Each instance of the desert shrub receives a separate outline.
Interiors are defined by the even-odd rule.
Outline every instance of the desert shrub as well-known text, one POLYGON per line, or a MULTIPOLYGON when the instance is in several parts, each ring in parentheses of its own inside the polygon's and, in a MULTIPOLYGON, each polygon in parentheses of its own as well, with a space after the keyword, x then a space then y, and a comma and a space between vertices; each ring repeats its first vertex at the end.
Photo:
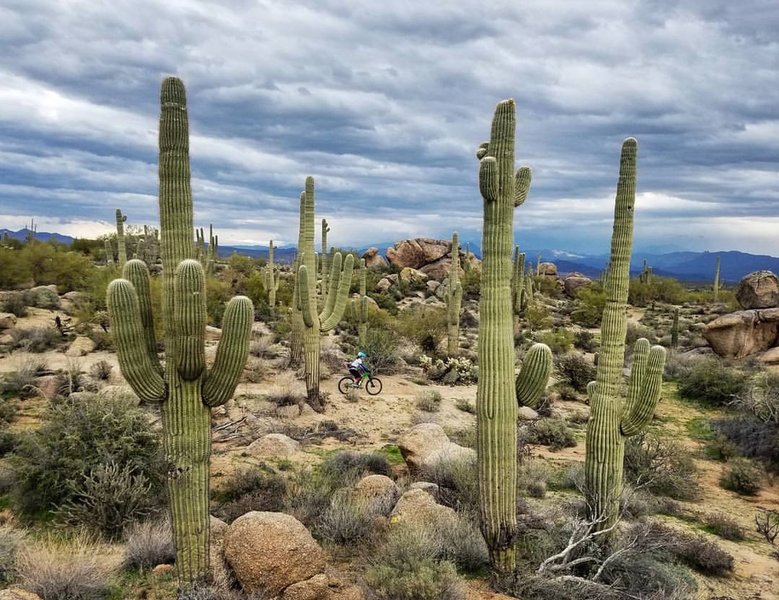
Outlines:
POLYGON ((558 450, 569 447, 575 447, 577 443, 574 433, 567 425, 565 421, 557 418, 545 418, 531 424, 521 432, 523 440, 527 443, 547 446, 554 450, 558 450))
POLYGON ((352 494, 350 489, 346 488, 333 494, 330 504, 315 524, 314 531, 317 537, 341 545, 352 544, 369 539, 375 533, 375 519, 377 512, 371 504, 366 502, 352 494))
POLYGON ((517 474, 517 484, 519 488, 525 489, 528 495, 535 498, 542 498, 546 495, 547 483, 550 477, 550 470, 548 465, 545 461, 535 458, 530 458, 526 460, 523 460, 519 466, 517 474))
POLYGON ((26 541, 26 534, 22 531, 3 524, 0 528, 0 584, 6 583, 10 581, 14 574, 17 555, 23 545, 26 541))
POLYGON ((55 327, 41 327, 28 329, 20 328, 15 328, 10 331, 12 341, 11 344, 12 349, 36 353, 41 353, 51 349, 56 349, 63 341, 63 337, 55 327))
POLYGON ((695 464, 688 452, 673 440, 660 437, 653 433, 643 432, 627 439, 625 446, 624 479, 631 484, 644 487, 649 491, 657 495, 667 496, 679 500, 693 500, 699 497, 700 491, 695 464))
POLYGON ((125 533, 123 568, 128 570, 141 569, 150 569, 160 564, 171 564, 175 561, 176 553, 171 524, 167 518, 155 520, 149 520, 135 523, 128 527, 125 533))
POLYGON ((119 466, 113 463, 96 467, 79 482, 68 481, 71 498, 56 510, 59 516, 65 523, 116 539, 128 524, 146 517, 159 507, 159 500, 150 494, 151 485, 142 473, 135 474, 129 465, 119 466))
POLYGON ((41 427, 20 438, 18 446, 12 458, 16 481, 12 496, 13 505, 27 518, 76 498, 73 486, 84 482, 89 473, 110 462, 138 476, 142 475, 150 482, 150 497, 160 498, 164 479, 164 465, 159 437, 152 429, 145 413, 126 398, 86 395, 51 406, 43 416, 41 427))
POLYGON ((543 332, 535 336, 537 342, 546 344, 551 350, 554 355, 558 355, 567 352, 571 349, 573 341, 573 333, 565 329, 559 328, 552 331, 543 332))
POLYGON ((734 570, 734 558, 720 547, 717 543, 704 537, 688 534, 677 534, 672 546, 672 550, 676 557, 692 568, 706 575, 719 576, 729 575, 734 570))
POLYGON ((93 364, 90 368, 90 375, 95 379, 99 381, 106 381, 110 379, 111 374, 113 367, 108 361, 102 360, 93 364))
POLYGON ((365 581, 374 597, 383 600, 465 600, 465 587, 457 575, 454 565, 450 562, 435 559, 439 551, 438 541, 434 535, 422 528, 407 526, 399 526, 391 530, 365 575, 365 581))
POLYGON ((660 302, 668 304, 681 304, 685 300, 687 293, 683 285, 675 279, 653 275, 648 283, 642 282, 637 278, 631 279, 629 287, 629 294, 628 301, 630 305, 643 307, 654 302, 660 302))
POLYGON ((55 383, 56 395, 65 398, 69 397, 72 393, 84 391, 88 385, 85 374, 82 370, 80 361, 76 360, 68 360, 65 368, 58 371, 55 377, 55 383))
POLYGON ((584 355, 576 352, 570 352, 563 355, 555 357, 555 366, 560 379, 570 385, 574 390, 584 393, 589 382, 595 380, 596 370, 594 365, 590 363, 584 355))
POLYGON ((446 335, 446 309, 422 304, 416 304, 400 312, 394 326, 398 333, 416 344, 426 352, 435 352, 440 342, 446 335))
POLYGON ((742 495, 752 496, 757 495, 762 486, 763 471, 754 463, 750 459, 742 457, 737 457, 730 460, 727 464, 724 472, 720 480, 721 487, 735 492, 742 495))
POLYGON ((259 383, 268 378, 271 370, 268 364, 265 360, 257 358, 249 358, 244 368, 243 375, 242 373, 243 380, 249 383, 259 383))
POLYGON ((755 516, 755 528, 756 532, 762 535, 769 544, 774 545, 776 539, 779 534, 779 511, 759 508, 755 516))
POLYGON ((327 457, 317 468, 301 472, 289 482, 284 500, 285 511, 290 513, 307 526, 314 526, 330 506, 331 499, 337 490, 354 484, 363 476, 371 473, 389 475, 391 471, 391 466, 385 454, 378 452, 363 454, 352 451, 339 451, 327 457))
POLYGON ((271 359, 278 358, 280 355, 280 349, 278 345, 274 343, 273 338, 267 335, 265 335, 251 341, 249 351, 250 355, 258 358, 271 359))
POLYGON ((736 398, 733 404, 738 408, 757 417, 762 422, 779 425, 779 374, 772 372, 763 372, 757 374, 750 383, 736 398))
POLYGON ((606 292, 596 284, 579 287, 575 292, 576 306, 574 310, 571 314, 571 320, 575 323, 583 327, 591 328, 600 326, 606 301, 606 292))
POLYGON ((468 385, 474 383, 478 380, 478 368, 471 360, 464 356, 456 357, 451 357, 434 359, 426 355, 420 356, 420 363, 429 378, 450 385, 468 385))
POLYGON ((430 412, 436 412, 440 411, 442 396, 437 390, 425 390, 417 394, 416 403, 416 408, 423 411, 430 412))
POLYGON ((306 402, 306 397, 303 395, 296 392, 290 387, 285 387, 270 393, 266 395, 266 400, 278 407, 289 406, 298 406, 300 409, 306 402))
POLYGON ((28 309, 26 300, 22 292, 14 292, 8 294, 2 302, 2 312, 6 312, 14 314, 17 317, 25 317, 28 313, 28 309))
POLYGON ((89 329, 86 333, 87 337, 95 344, 95 351, 115 351, 114 340, 113 336, 109 333, 101 330, 93 329, 89 329))
POLYGON ((117 567, 105 548, 82 536, 68 540, 50 536, 34 544, 26 545, 18 555, 17 564, 18 577, 24 588, 38 595, 44 600, 102 600, 109 597, 117 567))
POLYGON ((474 458, 462 456, 443 459, 423 468, 419 476, 421 480, 435 483, 439 486, 438 497, 439 502, 456 510, 474 512, 478 509, 478 482, 476 462, 474 458))
POLYGON ((632 352, 632 348, 635 342, 639 339, 644 338, 648 340, 650 344, 654 344, 658 342, 658 339, 653 329, 642 324, 639 324, 629 321, 627 326, 626 337, 626 348, 628 352, 632 352))
POLYGON ((45 370, 46 364, 40 358, 27 354, 18 354, 15 358, 14 370, 5 374, 0 383, 0 388, 3 394, 15 396, 23 399, 31 397, 38 393, 35 386, 36 380, 40 373, 45 370))
POLYGON ((220 489, 212 494, 213 499, 220 505, 213 511, 215 515, 223 519, 229 523, 247 512, 254 511, 265 511, 278 512, 283 509, 283 499, 287 489, 286 480, 281 476, 275 473, 270 467, 247 467, 234 472, 220 489))
POLYGON ((367 356, 366 361, 371 370, 372 374, 377 375, 382 373, 387 374, 392 374, 397 372, 402 364, 398 351, 399 344, 396 334, 390 330, 378 328, 369 328, 364 342, 360 348, 367 356))
POLYGON ((594 335, 589 331, 585 329, 579 329, 574 334, 574 339, 573 343, 575 347, 585 352, 594 352, 597 348, 594 335))
POLYGON ((751 415, 743 415, 734 419, 713 420, 711 425, 719 435, 714 440, 719 440, 724 459, 730 458, 736 451, 744 456, 761 462, 768 471, 779 474, 779 431, 775 425, 764 422, 751 415))
POLYGON ((458 410, 472 414, 476 414, 476 408, 474 403, 467 399, 463 398, 457 398, 455 405, 458 410))
POLYGON ((741 541, 745 539, 745 531, 737 521, 724 513, 713 513, 706 516, 704 523, 708 530, 721 538, 733 541, 741 541))
POLYGON ((679 392, 681 397, 714 406, 722 406, 730 403, 745 390, 748 379, 744 373, 736 369, 727 366, 717 359, 708 359, 696 362, 686 374, 681 374, 679 380, 679 392))

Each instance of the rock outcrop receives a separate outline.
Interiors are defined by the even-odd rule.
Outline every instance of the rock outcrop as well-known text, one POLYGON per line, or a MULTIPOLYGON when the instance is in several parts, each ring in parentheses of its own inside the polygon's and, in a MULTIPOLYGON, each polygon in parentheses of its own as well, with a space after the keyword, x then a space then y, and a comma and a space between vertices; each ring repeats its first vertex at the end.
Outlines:
POLYGON ((360 257, 366 260, 366 267, 370 269, 381 270, 385 269, 388 265, 387 260, 383 256, 379 254, 379 250, 375 247, 371 247, 360 257))
POLYGON ((558 273, 557 266, 551 262, 542 262, 538 267, 538 271, 537 275, 552 278, 558 278, 558 273))
POLYGON ((724 315, 707 324, 703 331, 703 335, 716 354, 723 357, 736 358, 742 358, 756 353, 763 352, 775 346, 779 335, 779 308, 770 308, 763 310, 745 310, 724 315))
POLYGON ((395 243, 395 246, 387 249, 387 257, 390 263, 399 269, 410 267, 414 269, 420 269, 443 258, 451 252, 451 241, 443 240, 436 240, 428 238, 417 238, 415 239, 403 240, 395 243))
POLYGON ((326 564, 325 553, 303 524, 293 517, 284 513, 262 512, 249 512, 238 518, 229 526, 224 539, 224 555, 246 594, 264 593, 271 597, 279 595, 294 584, 308 580, 324 572, 326 564))
POLYGON ((574 272, 567 275, 563 280, 563 285, 566 296, 573 297, 576 290, 581 287, 592 283, 592 280, 588 277, 581 273, 574 272))
POLYGON ((760 309, 771 308, 779 306, 779 279, 772 271, 763 271, 753 272, 743 277, 739 283, 736 292, 736 298, 743 309, 760 309))
POLYGON ((469 460, 475 460, 475 451, 451 442, 441 426, 435 423, 422 423, 412 428, 398 440, 398 446, 410 470, 415 473, 429 469, 444 461, 469 460))

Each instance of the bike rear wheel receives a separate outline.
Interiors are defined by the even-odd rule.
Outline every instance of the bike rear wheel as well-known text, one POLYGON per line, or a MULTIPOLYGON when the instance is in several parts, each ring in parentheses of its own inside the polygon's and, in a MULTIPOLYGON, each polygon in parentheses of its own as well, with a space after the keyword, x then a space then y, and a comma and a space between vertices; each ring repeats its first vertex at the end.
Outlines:
POLYGON ((338 384, 338 388, 339 392, 343 394, 347 394, 349 390, 354 386, 354 381, 351 377, 345 376, 339 380, 338 384))
POLYGON ((370 378, 366 383, 366 390, 369 395, 376 395, 380 393, 382 389, 382 383, 379 379, 375 378, 370 378))

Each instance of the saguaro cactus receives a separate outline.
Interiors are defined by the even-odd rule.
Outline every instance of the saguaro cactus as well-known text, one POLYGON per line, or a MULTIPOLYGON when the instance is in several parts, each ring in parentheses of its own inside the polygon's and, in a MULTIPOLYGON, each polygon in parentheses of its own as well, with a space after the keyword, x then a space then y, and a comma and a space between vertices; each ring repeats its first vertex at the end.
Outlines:
POLYGON ((360 297, 358 301, 357 313, 358 333, 358 343, 362 348, 366 342, 368 325, 368 308, 367 285, 367 271, 366 262, 363 257, 360 262, 360 269, 359 273, 360 283, 360 297))
POLYGON ((319 393, 320 339, 320 334, 333 329, 340 321, 346 307, 347 296, 351 285, 354 260, 354 256, 350 254, 343 261, 340 253, 335 253, 330 271, 327 299, 321 313, 317 313, 316 292, 316 274, 314 244, 314 218, 315 206, 314 181, 312 177, 307 177, 304 191, 301 195, 301 232, 299 249, 300 263, 297 272, 295 301, 298 305, 302 321, 303 347, 308 403, 317 412, 324 412, 319 393))
POLYGON ((718 298, 720 283, 720 275, 721 257, 717 255, 713 289, 713 296, 714 302, 718 302, 718 298))
POLYGON ((265 271, 265 286, 268 293, 268 301, 271 315, 275 315, 276 293, 279 287, 280 279, 279 275, 276 271, 274 263, 274 248, 273 241, 270 239, 269 246, 269 256, 265 271))
POLYGON ((642 431, 650 421, 659 398, 665 351, 661 346, 651 347, 646 339, 638 340, 635 345, 627 401, 622 401, 621 390, 627 323, 627 302, 630 274, 635 196, 637 143, 635 139, 629 138, 623 143, 616 197, 610 263, 605 285, 606 299, 601 330, 601 345, 598 362, 596 380, 587 387, 590 400, 590 418, 587 430, 585 467, 586 491, 590 515, 600 530, 609 528, 616 522, 622 485, 625 439, 642 431))
POLYGON ((527 292, 525 278, 525 254, 520 252, 520 247, 515 245, 513 259, 513 267, 511 284, 512 306, 512 310, 514 318, 514 324, 516 328, 527 304, 527 292))
POLYGON ((119 266, 122 268, 127 261, 127 256, 124 232, 124 222, 126 222, 127 216, 122 214, 121 209, 116 209, 116 218, 117 240, 118 258, 119 266))
POLYGON ((327 220, 323 218, 321 221, 321 251, 319 259, 321 274, 321 294, 323 302, 327 301, 329 268, 331 263, 331 258, 328 253, 327 235, 330 230, 327 220))
POLYGON ((191 258, 194 254, 187 113, 185 92, 182 82, 176 78, 167 78, 162 82, 159 142, 159 195, 163 269, 162 314, 166 356, 164 372, 158 359, 149 286, 149 272, 143 261, 133 260, 126 263, 122 279, 115 280, 108 286, 107 299, 121 370, 125 378, 142 401, 161 403, 164 449, 168 464, 167 482, 177 556, 176 565, 181 583, 192 582, 207 575, 209 556, 209 464, 211 449, 211 408, 222 405, 232 396, 246 360, 253 317, 253 305, 247 297, 237 296, 229 302, 224 313, 222 338, 212 368, 207 371, 205 361, 206 294, 203 266, 191 258))
POLYGON ((670 343, 671 349, 675 350, 678 348, 679 336, 679 318, 680 310, 677 306, 674 310, 671 332, 671 341, 670 343))
POLYGON ((522 167, 514 174, 515 104, 513 100, 505 100, 497 105, 493 120, 490 141, 482 144, 476 154, 480 161, 479 184, 484 203, 479 338, 478 342, 479 376, 477 391, 477 447, 481 526, 490 554, 491 566, 498 572, 513 572, 516 566, 515 538, 516 534, 517 410, 518 401, 529 402, 534 391, 543 390, 551 365, 551 352, 541 344, 533 350, 534 361, 526 361, 516 382, 514 376, 514 353, 510 283, 512 274, 513 219, 514 207, 525 201, 531 178, 530 168, 522 167))
POLYGON ((463 291, 462 285, 460 281, 459 239, 458 232, 452 234, 451 257, 451 264, 449 272, 449 282, 444 299, 447 306, 447 337, 448 341, 447 352, 449 356, 456 356, 459 352, 459 328, 463 291))
POLYGON ((111 242, 107 237, 104 241, 105 245, 106 263, 107 266, 112 267, 114 266, 114 261, 113 250, 111 242))

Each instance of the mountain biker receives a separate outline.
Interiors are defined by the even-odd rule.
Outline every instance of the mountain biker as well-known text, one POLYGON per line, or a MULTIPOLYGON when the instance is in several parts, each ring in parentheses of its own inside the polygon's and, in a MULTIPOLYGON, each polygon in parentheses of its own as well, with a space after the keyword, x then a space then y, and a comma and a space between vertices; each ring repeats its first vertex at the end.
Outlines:
POLYGON ((370 373, 364 362, 366 355, 363 351, 359 351, 356 358, 352 362, 348 364, 349 373, 354 377, 355 384, 359 385, 364 374, 370 373))

